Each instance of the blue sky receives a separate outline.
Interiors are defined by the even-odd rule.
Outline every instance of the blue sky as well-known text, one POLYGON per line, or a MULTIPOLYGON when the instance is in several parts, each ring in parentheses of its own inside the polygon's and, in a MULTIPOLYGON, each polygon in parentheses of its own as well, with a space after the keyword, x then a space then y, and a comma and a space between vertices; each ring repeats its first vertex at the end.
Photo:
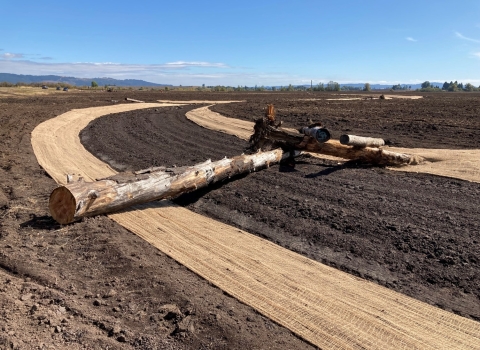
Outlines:
POLYGON ((352 0, 226 1, 162 1, 96 1, 0 0, 0 72, 38 75, 51 74, 91 78, 102 77, 141 79, 153 82, 178 85, 282 85, 327 82, 331 80, 341 83, 416 83, 426 81, 460 81, 480 85, 480 1, 407 0, 397 1, 352 0))

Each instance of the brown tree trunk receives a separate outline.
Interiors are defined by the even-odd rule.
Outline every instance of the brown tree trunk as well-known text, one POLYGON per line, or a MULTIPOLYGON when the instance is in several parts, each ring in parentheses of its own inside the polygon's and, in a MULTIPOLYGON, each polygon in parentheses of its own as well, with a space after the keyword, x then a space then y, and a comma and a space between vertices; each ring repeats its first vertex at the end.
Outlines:
POLYGON ((261 152, 251 155, 242 155, 230 159, 226 158, 215 162, 209 161, 189 167, 167 169, 163 168, 149 169, 133 173, 123 173, 93 182, 87 182, 79 181, 59 187, 50 194, 49 207, 52 217, 61 224, 67 224, 86 216, 92 216, 111 212, 126 208, 136 204, 162 199, 173 198, 185 193, 207 186, 212 183, 240 174, 259 170, 280 161, 290 155, 284 154, 282 150, 278 149, 267 152, 261 152))
POLYGON ((293 150, 307 151, 313 153, 324 154, 371 164, 378 165, 394 166, 410 164, 417 164, 423 161, 422 157, 388 151, 383 149, 371 147, 365 147, 361 148, 346 145, 342 145, 339 141, 332 140, 322 143, 317 142, 313 137, 303 134, 291 129, 285 129, 274 125, 266 118, 256 120, 254 128, 254 133, 250 139, 251 149, 264 151, 277 148, 281 148, 286 151, 293 150))
POLYGON ((392 152, 384 149, 368 147, 360 148, 344 145, 342 145, 338 140, 331 140, 325 143, 321 144, 314 140, 310 140, 303 149, 309 152, 334 156, 346 159, 355 160, 364 163, 376 165, 392 166, 409 165, 413 165, 418 164, 424 160, 421 157, 402 153, 392 152))

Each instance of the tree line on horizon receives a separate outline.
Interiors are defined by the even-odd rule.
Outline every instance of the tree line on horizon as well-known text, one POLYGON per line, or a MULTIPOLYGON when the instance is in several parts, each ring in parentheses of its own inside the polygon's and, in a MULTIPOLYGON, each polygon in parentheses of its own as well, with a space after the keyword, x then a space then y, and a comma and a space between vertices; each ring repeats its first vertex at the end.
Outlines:
MULTIPOLYGON (((212 86, 185 86, 180 85, 179 87, 167 86, 148 88, 150 90, 163 90, 167 91, 171 90, 188 91, 205 91, 222 92, 275 91, 288 92, 301 91, 372 91, 370 83, 365 83, 363 87, 359 86, 340 85, 338 82, 330 81, 327 83, 319 83, 310 87, 305 85, 294 85, 290 84, 287 86, 273 87, 259 86, 255 85, 254 87, 242 86, 233 87, 220 85, 212 86)), ((421 83, 421 88, 415 90, 425 92, 439 92, 443 91, 456 92, 464 91, 467 92, 480 91, 480 86, 476 87, 470 83, 465 84, 451 81, 449 84, 446 80, 442 87, 433 84, 428 81, 421 83)), ((33 87, 40 87, 44 85, 51 87, 86 89, 106 89, 110 86, 101 87, 93 80, 89 86, 76 86, 66 83, 46 82, 24 83, 20 82, 16 83, 0 82, 0 87, 20 87, 24 86, 33 87)), ((412 90, 412 86, 396 84, 391 87, 390 90, 397 91, 412 90)), ((137 87, 123 87, 115 86, 115 89, 123 90, 124 89, 130 90, 137 89, 137 87)), ((145 89, 144 87, 140 87, 139 90, 145 89)))
MULTIPOLYGON (((436 92, 443 91, 456 92, 465 91, 467 92, 480 91, 480 86, 476 87, 470 83, 465 84, 451 81, 450 83, 445 81, 441 88, 439 85, 435 85, 429 82, 430 81, 426 81, 421 84, 421 88, 417 90, 424 92, 436 92)), ((411 86, 397 84, 392 86, 392 90, 411 90, 411 86)))
POLYGON ((449 84, 446 80, 442 87, 437 86, 433 86, 429 81, 425 81, 421 86, 421 90, 428 89, 440 89, 444 91, 449 91, 453 92, 460 91, 466 91, 470 92, 475 91, 480 91, 480 86, 476 87, 470 83, 464 84, 457 81, 453 82, 452 80, 449 84))

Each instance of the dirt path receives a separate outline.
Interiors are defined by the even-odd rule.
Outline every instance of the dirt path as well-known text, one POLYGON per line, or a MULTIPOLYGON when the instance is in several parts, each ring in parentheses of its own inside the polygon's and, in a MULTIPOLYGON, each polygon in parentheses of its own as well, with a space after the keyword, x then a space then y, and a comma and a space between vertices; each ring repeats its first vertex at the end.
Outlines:
MULTIPOLYGON (((342 97, 328 98, 324 100, 328 101, 351 101, 371 99, 379 99, 381 95, 365 94, 332 94, 332 96, 359 96, 357 97, 342 97)), ((398 99, 402 99, 415 100, 423 98, 423 96, 407 95, 408 96, 396 95, 383 95, 386 100, 398 99)), ((299 99, 305 101, 316 101, 314 100, 320 101, 324 99, 311 99, 299 99)))
POLYGON ((252 133, 254 123, 249 121, 241 120, 233 118, 228 118, 210 110, 209 106, 204 106, 206 107, 197 108, 186 113, 186 118, 207 129, 221 132, 238 137, 244 140, 248 140, 252 133))
POLYGON ((208 105, 217 104, 226 104, 233 103, 246 102, 243 100, 228 100, 222 101, 202 100, 159 100, 157 101, 161 103, 180 104, 210 104, 208 105))
MULTIPOLYGON (((330 268, 227 225, 221 224, 199 216, 193 220, 190 212, 167 203, 151 205, 111 216, 139 234, 166 253, 228 292, 315 344, 324 347, 355 347, 400 348, 478 347, 480 328, 479 324, 425 304, 374 284, 330 268)), ((89 177, 98 177, 97 172, 89 173, 89 167, 77 162, 77 172, 69 165, 63 169, 58 168, 62 154, 39 152, 42 158, 41 162, 49 173, 48 162, 57 170, 52 171, 62 182, 65 172, 74 172, 89 177)), ((50 130, 63 130, 55 135, 56 142, 69 139, 66 134, 75 132, 78 138, 78 130, 66 127, 65 119, 60 118, 63 129, 57 125, 56 118, 46 122, 51 125, 44 129, 45 134, 39 132, 32 134, 32 143, 51 143, 50 130)), ((78 110, 68 115, 68 121, 74 126, 90 113, 78 110)), ((84 156, 76 155, 77 159, 84 160, 84 156)), ((112 171, 105 167, 105 175, 112 171)), ((105 108, 105 113, 111 113, 111 109, 105 108)), ((86 152, 82 147, 78 152, 86 152)))
POLYGON ((480 150, 457 150, 435 149, 388 147, 386 149, 397 152, 418 155, 428 160, 425 163, 414 166, 410 166, 394 168, 390 168, 391 170, 409 172, 424 173, 460 179, 480 183, 480 150))
POLYGON ((166 106, 163 104, 148 104, 126 104, 104 107, 96 107, 83 110, 73 110, 47 122, 45 122, 36 127, 32 133, 32 145, 36 156, 39 163, 44 169, 48 169, 48 174, 60 184, 66 184, 66 174, 83 176, 88 181, 110 176, 116 173, 110 166, 92 155, 84 149, 79 140, 78 135, 91 121, 106 114, 123 112, 138 109, 166 106))

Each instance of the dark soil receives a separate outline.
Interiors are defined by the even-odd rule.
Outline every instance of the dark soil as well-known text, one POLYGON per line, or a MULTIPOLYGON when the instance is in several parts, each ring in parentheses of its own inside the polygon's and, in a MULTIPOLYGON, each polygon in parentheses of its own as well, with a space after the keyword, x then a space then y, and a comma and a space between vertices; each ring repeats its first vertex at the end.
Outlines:
MULTIPOLYGON (((298 349, 311 347, 284 329, 222 292, 106 217, 91 218, 62 228, 49 217, 47 208, 48 196, 57 185, 38 165, 30 144, 30 132, 41 122, 72 109, 105 105, 129 97, 151 102, 160 99, 246 100, 246 103, 214 106, 222 114, 247 119, 261 116, 266 103, 274 103, 282 120, 293 126, 302 125, 310 118, 323 121, 336 137, 345 132, 389 138, 398 146, 480 148, 480 96, 473 94, 431 94, 427 99, 415 101, 297 101, 304 98, 333 97, 328 94, 239 94, 120 91, 112 93, 72 92, 39 97, 0 97, 0 348, 39 349, 45 348, 230 349, 298 349), (415 133, 417 125, 425 136, 415 133)), ((357 166, 353 163, 343 166, 313 158, 300 159, 294 170, 276 167, 181 197, 177 202, 193 210, 245 229, 315 259, 465 316, 480 320, 479 223, 480 185, 458 180, 357 166)), ((233 137, 202 129, 183 118, 189 106, 127 113, 99 119, 82 134, 86 146, 119 170, 145 168, 154 165, 183 165, 240 154, 247 144, 233 137)))

